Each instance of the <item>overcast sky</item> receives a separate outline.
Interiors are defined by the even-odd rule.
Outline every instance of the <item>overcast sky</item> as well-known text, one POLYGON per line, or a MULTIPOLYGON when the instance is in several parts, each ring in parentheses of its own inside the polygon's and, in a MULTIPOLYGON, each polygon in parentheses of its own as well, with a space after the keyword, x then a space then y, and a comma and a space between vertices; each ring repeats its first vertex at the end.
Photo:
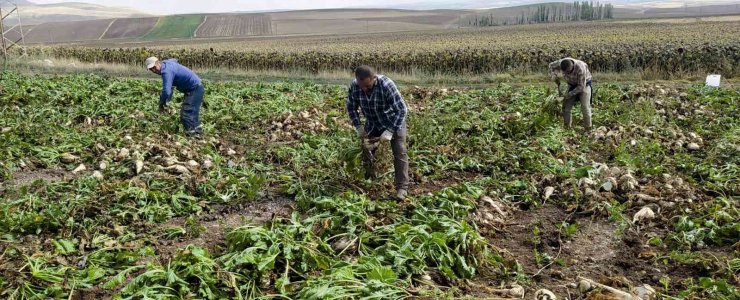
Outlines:
MULTIPOLYGON (((511 6, 521 4, 527 4, 535 2, 550 2, 559 0, 542 1, 528 0, 374 0, 370 1, 336 0, 276 0, 270 1, 248 0, 76 0, 82 2, 94 3, 109 6, 125 6, 153 14, 198 13, 207 13, 241 11, 288 10, 357 7, 422 8, 426 7, 435 8, 477 8, 511 6)), ((639 3, 664 4, 668 3, 681 5, 686 2, 690 5, 694 5, 702 3, 737 3, 739 0, 605 0, 614 4, 639 3)), ((40 4, 66 2, 77 2, 75 1, 43 0, 30 0, 40 4)), ((564 0, 568 2, 573 0, 564 0)))

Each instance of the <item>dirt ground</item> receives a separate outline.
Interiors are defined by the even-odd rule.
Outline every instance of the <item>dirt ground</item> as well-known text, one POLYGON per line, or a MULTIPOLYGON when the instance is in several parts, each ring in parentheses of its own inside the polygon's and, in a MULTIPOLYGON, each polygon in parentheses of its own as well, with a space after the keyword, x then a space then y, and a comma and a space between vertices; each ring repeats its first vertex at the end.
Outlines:
POLYGON ((576 281, 575 277, 579 275, 591 278, 618 276, 620 270, 614 268, 615 261, 619 258, 621 239, 615 235, 616 226, 602 221, 598 221, 587 218, 575 218, 556 206, 548 204, 538 209, 526 211, 516 211, 500 232, 489 238, 492 245, 501 249, 505 255, 517 260, 522 266, 526 274, 532 277, 533 281, 531 286, 532 292, 538 287, 545 287, 560 295, 567 295, 575 292, 568 289, 567 285, 576 281), (565 219, 572 219, 569 223, 578 222, 579 232, 568 238, 561 234, 558 227, 565 219), (540 253, 550 255, 554 260, 551 265, 538 266, 534 253, 535 248, 540 253), (539 230, 538 238, 534 237, 535 227, 539 230))
MULTIPOLYGON (((543 288, 551 290, 560 298, 569 299, 581 299, 576 285, 579 276, 628 292, 630 288, 647 284, 654 288, 661 286, 660 280, 664 275, 670 277, 672 282, 677 283, 688 278, 711 275, 711 269, 701 268, 695 265, 660 264, 655 258, 667 253, 648 245, 649 236, 665 230, 655 223, 639 230, 633 228, 620 233, 617 224, 601 216, 581 216, 569 213, 562 208, 552 204, 546 204, 540 207, 529 210, 515 210, 510 213, 503 226, 484 231, 493 249, 501 252, 504 259, 519 262, 528 280, 524 287, 526 291, 525 299, 531 298, 535 291, 543 288), (570 236, 565 236, 558 226, 564 221, 577 224, 578 231, 570 236), (550 255, 551 261, 538 264, 535 257, 535 249, 542 255, 550 255)), ((490 277, 485 270, 479 279, 473 280, 473 286, 486 286, 492 288, 502 288, 500 278, 490 277)), ((471 289, 467 291, 473 297, 489 298, 493 295, 490 290, 471 289)), ((730 250, 726 251, 696 251, 701 255, 707 255, 721 258, 729 256, 730 250)))
POLYGON ((27 186, 38 180, 42 180, 48 182, 56 182, 71 177, 71 173, 65 171, 60 169, 41 169, 37 170, 20 171, 13 174, 13 179, 9 181, 5 182, 0 181, 0 194, 7 189, 16 189, 20 187, 27 186))
MULTIPOLYGON (((258 225, 266 223, 277 217, 287 218, 294 210, 294 200, 284 197, 272 199, 264 199, 233 206, 217 206, 212 212, 194 219, 201 228, 202 232, 196 236, 185 236, 172 240, 162 238, 155 241, 155 250, 160 263, 165 264, 177 253, 178 249, 184 249, 188 244, 203 247, 212 252, 225 246, 225 235, 231 229, 249 224, 258 225)), ((177 226, 187 228, 187 217, 179 217, 158 225, 149 227, 150 233, 177 226)))

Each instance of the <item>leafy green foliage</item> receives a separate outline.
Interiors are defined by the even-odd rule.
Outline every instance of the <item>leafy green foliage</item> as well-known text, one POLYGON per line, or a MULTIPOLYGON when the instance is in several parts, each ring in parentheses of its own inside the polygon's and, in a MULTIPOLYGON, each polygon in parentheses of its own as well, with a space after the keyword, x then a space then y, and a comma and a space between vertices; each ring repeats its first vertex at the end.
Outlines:
MULTIPOLYGON (((488 272, 507 279, 525 280, 524 267, 491 250, 475 219, 484 193, 507 205, 525 210, 541 206, 543 187, 563 183, 546 204, 573 208, 582 214, 589 204, 618 224, 619 233, 630 228, 630 195, 621 194, 593 203, 576 187, 578 179, 594 177, 593 159, 632 170, 637 178, 654 178, 663 173, 681 174, 696 197, 671 212, 672 235, 652 237, 648 245, 686 249, 730 246, 737 240, 739 215, 734 197, 738 181, 737 162, 737 91, 692 89, 684 96, 661 98, 662 106, 635 95, 640 88, 600 85, 595 122, 618 134, 599 140, 561 127, 559 118, 546 107, 557 101, 550 88, 501 86, 480 90, 437 92, 428 97, 416 90, 404 91, 412 110, 409 120, 409 151, 416 192, 404 203, 383 200, 394 179, 386 173, 374 182, 363 180, 359 170, 358 143, 344 116, 344 88, 303 83, 255 84, 206 82, 208 107, 202 111, 207 138, 196 142, 179 136, 176 116, 156 113, 158 82, 110 78, 88 75, 42 77, 7 73, 2 77, 0 100, 0 168, 4 184, 0 193, 0 236, 11 245, 4 250, 13 279, 0 278, 0 297, 15 299, 68 298, 75 289, 106 288, 119 298, 204 299, 271 297, 392 299, 439 293, 419 279, 428 276, 452 285, 488 272), (296 200, 296 211, 288 218, 273 218, 267 222, 204 227, 204 215, 219 220, 222 211, 249 209, 251 200, 290 196, 296 200), (268 141, 274 122, 284 122, 286 114, 308 112, 327 130, 292 132, 278 141, 268 141), (693 152, 671 145, 673 135, 701 134, 705 151, 693 152), (104 179, 93 178, 89 172, 69 174, 80 163, 99 171, 104 179), (166 168, 168 164, 185 165, 192 160, 196 164, 183 175, 166 168), (115 158, 124 146, 131 152, 127 158, 115 158), (700 98, 705 114, 693 113, 700 98), (136 160, 145 164, 137 175, 136 160), (669 117, 658 112, 659 108, 672 112, 669 117), (655 129, 651 134, 644 133, 645 126, 655 129), (42 180, 21 181, 28 176, 42 180)), ((730 295, 724 284, 738 268, 737 259, 726 259, 711 280, 688 285, 672 280, 670 294, 677 295, 684 287, 696 295, 730 295)), ((582 224, 568 220, 560 226, 562 236, 572 236, 582 224)), ((542 250, 533 253, 539 266, 559 262, 542 250)), ((668 261, 688 261, 677 254, 668 261)))
POLYGON ((705 203, 701 210, 697 211, 693 217, 686 215, 679 217, 674 226, 675 231, 671 236, 674 241, 679 242, 682 246, 704 248, 707 244, 724 245, 729 245, 734 243, 740 239, 740 212, 736 206, 736 201, 725 198, 716 198, 714 202, 709 203, 705 203))

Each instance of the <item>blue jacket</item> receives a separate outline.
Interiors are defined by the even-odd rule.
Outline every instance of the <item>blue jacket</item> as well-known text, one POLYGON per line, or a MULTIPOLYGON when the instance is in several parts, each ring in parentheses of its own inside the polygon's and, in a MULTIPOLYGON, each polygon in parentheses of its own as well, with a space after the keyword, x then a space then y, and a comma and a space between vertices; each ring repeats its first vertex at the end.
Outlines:
POLYGON ((181 92, 185 93, 193 91, 197 86, 201 85, 201 79, 191 70, 186 67, 179 64, 176 59, 169 59, 161 62, 161 74, 163 82, 161 95, 159 104, 162 105, 166 104, 172 96, 173 90, 172 92, 173 85, 181 92))

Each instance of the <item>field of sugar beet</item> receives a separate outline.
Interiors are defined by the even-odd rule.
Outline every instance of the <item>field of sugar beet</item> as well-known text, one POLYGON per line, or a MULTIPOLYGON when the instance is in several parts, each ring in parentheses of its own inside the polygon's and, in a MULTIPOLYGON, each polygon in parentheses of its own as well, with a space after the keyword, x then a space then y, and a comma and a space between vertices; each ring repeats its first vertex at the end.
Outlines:
POLYGON ((594 131, 562 128, 557 93, 545 87, 500 85, 481 89, 447 89, 401 86, 409 108, 409 151, 413 180, 409 198, 401 203, 391 199, 392 172, 389 146, 378 154, 385 173, 375 181, 364 180, 359 163, 360 146, 344 110, 346 87, 295 82, 265 83, 206 82, 205 137, 200 141, 183 136, 174 109, 161 116, 155 106, 160 84, 155 81, 83 75, 45 76, 5 72, 0 85, 0 299, 272 299, 531 298, 544 287, 564 299, 643 299, 737 299, 740 276, 740 185, 740 126, 738 122, 740 91, 730 88, 717 89, 681 83, 662 85, 599 82, 594 101, 594 131))

